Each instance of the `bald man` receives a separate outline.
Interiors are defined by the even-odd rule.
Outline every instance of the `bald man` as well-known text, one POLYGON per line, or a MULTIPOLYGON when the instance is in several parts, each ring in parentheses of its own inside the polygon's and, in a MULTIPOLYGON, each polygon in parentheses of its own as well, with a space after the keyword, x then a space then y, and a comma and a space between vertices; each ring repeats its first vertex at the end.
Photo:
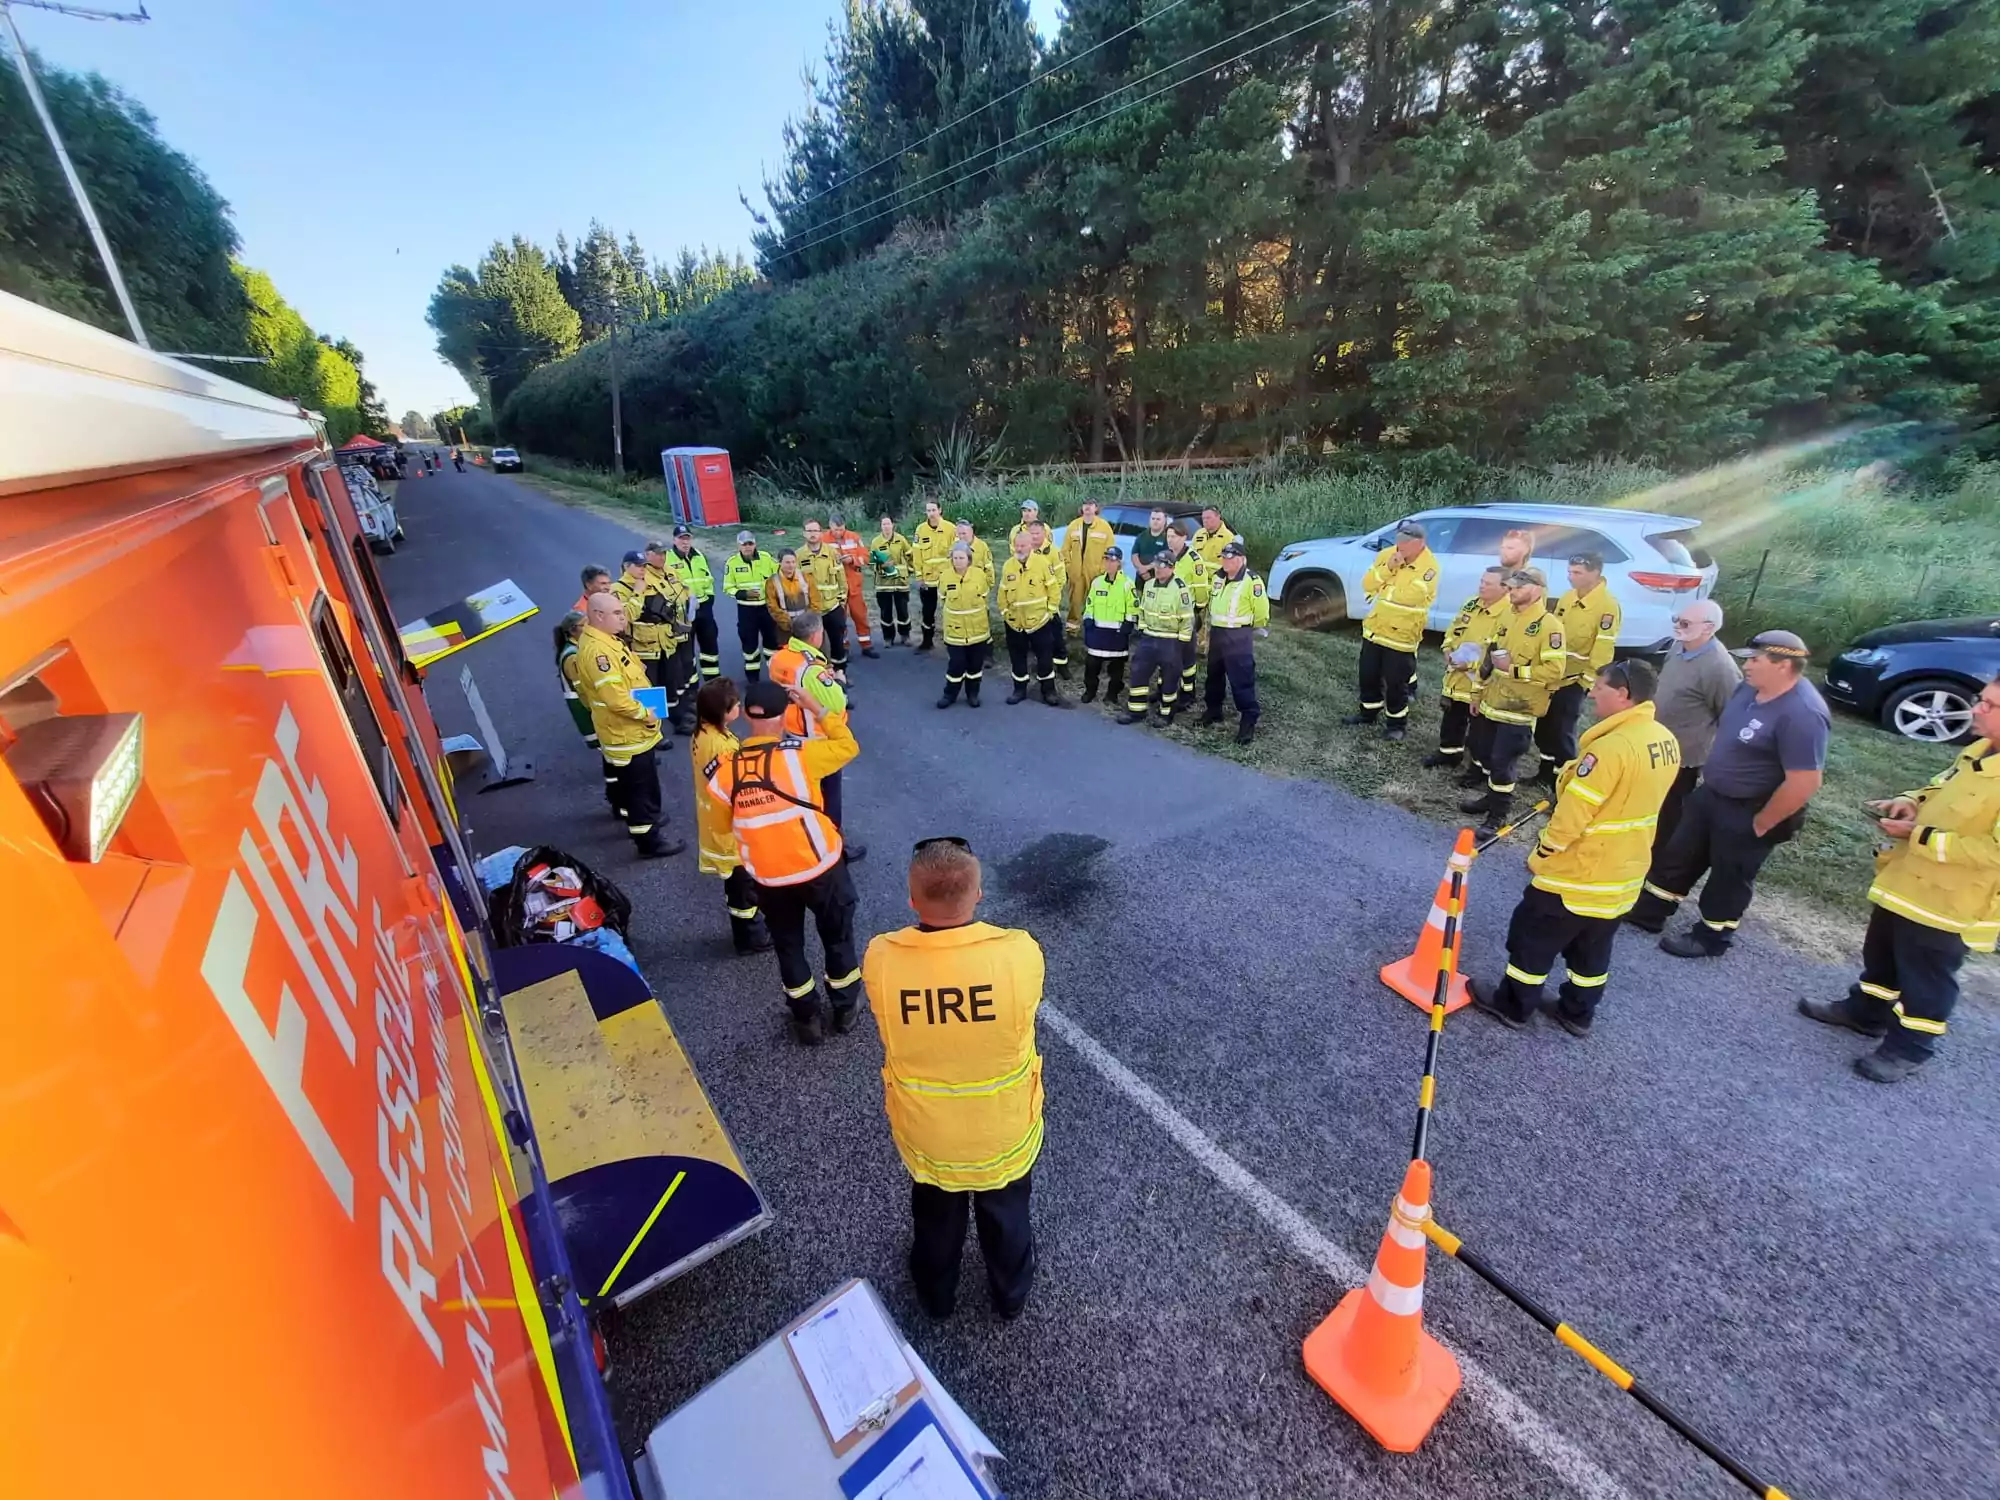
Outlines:
POLYGON ((1010 1320, 1024 1309, 1036 1269, 1029 1205, 1031 1172, 1043 1143, 1041 1060, 1034 1039, 1044 977, 1044 955, 1031 935, 975 920, 983 889, 980 863, 965 839, 947 835, 917 842, 909 870, 909 903, 919 922, 871 940, 863 962, 863 979, 884 1051, 885 1107, 897 1148, 912 1179, 913 1240, 908 1263, 919 1301, 934 1318, 949 1316, 955 1304, 968 1212, 975 1218, 995 1313, 1010 1320))

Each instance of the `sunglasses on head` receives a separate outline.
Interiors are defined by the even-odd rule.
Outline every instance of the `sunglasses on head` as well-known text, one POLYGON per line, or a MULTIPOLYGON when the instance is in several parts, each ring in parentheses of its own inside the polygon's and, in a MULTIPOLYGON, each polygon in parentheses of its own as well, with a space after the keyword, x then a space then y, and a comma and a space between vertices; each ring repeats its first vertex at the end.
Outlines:
POLYGON ((913 846, 913 855, 918 854, 930 847, 938 845, 950 845, 969 853, 973 852, 969 841, 961 836, 950 835, 928 837, 917 841, 913 846))
POLYGON ((1598 676, 1606 685, 1621 691, 1630 691, 1630 673, 1628 663, 1620 661, 1609 664, 1600 670, 1598 676))

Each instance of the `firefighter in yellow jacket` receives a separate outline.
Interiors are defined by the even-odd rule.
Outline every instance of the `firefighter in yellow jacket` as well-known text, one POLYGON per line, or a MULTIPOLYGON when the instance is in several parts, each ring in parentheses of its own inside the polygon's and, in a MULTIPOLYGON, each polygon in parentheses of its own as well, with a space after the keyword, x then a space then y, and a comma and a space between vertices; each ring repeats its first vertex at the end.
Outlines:
POLYGON ((990 569, 975 561, 973 546, 960 540, 951 547, 946 572, 941 576, 939 591, 941 616, 940 629, 947 652, 947 674, 945 690, 936 706, 941 709, 952 707, 963 688, 968 706, 979 708, 983 673, 991 640, 989 598, 994 583, 990 569))
POLYGON ((1570 558, 1568 566, 1569 589, 1556 604, 1566 647, 1566 673, 1536 729, 1536 743, 1543 776, 1552 779, 1558 767, 1576 758, 1578 725, 1583 699, 1597 670, 1614 659, 1623 611, 1605 581, 1602 555, 1582 552, 1570 558))
POLYGON ((626 609, 616 595, 606 592, 591 595, 587 601, 587 622, 576 638, 582 667, 577 680, 579 694, 588 709, 598 737, 599 752, 614 781, 609 791, 615 806, 623 809, 627 830, 642 859, 679 853, 686 845, 663 834, 660 785, 655 753, 664 736, 661 722, 633 697, 633 689, 651 686, 645 665, 624 639, 627 628, 626 609))
POLYGON ((1443 637, 1442 648, 1445 667, 1442 689, 1442 708, 1438 749, 1422 760, 1424 768, 1462 767, 1469 737, 1473 706, 1479 695, 1478 667, 1491 634, 1510 605, 1502 580, 1509 570, 1495 564, 1484 569, 1475 595, 1464 603, 1443 637))
POLYGON ((873 938, 862 962, 863 981, 882 1044, 885 1106, 894 1142, 911 1178, 912 1245, 908 1261, 918 1300, 930 1315, 942 1318, 954 1310, 968 1216, 976 1221, 994 1311, 1009 1320, 1023 1312, 1037 1271, 1030 1212, 1031 1175, 1044 1140, 1042 1068, 1034 1034, 1046 969, 1043 954, 1030 934, 975 920, 983 893, 979 861, 963 838, 928 838, 916 844, 909 873, 909 902, 918 924, 873 938))
POLYGON ((1552 965, 1560 955, 1567 968, 1552 1015, 1572 1035, 1587 1036, 1605 992, 1618 920, 1637 902, 1647 873, 1659 809, 1680 768, 1679 745, 1672 732, 1656 721, 1653 700, 1658 678, 1648 663, 1630 661, 1606 666, 1595 675, 1590 692, 1598 720, 1583 737, 1580 757, 1560 771, 1554 809, 1528 864, 1531 880, 1509 923, 1505 974, 1492 988, 1468 983, 1473 1005, 1513 1028, 1525 1027, 1539 1009, 1552 965))
POLYGON ((1993 952, 2000 937, 2000 732, 2000 678, 1984 687, 1972 709, 1973 740, 1947 769, 1924 788, 1871 804, 1890 846, 1877 855, 1860 976, 1845 997, 1831 1002, 1801 998, 1798 1009, 1811 1019, 1882 1039, 1878 1049, 1855 1059, 1856 1071, 1876 1082, 1898 1082, 1927 1062, 1960 995, 1957 976, 1967 950, 1993 952))
POLYGON ((1510 606, 1492 632, 1480 666, 1480 689, 1471 741, 1472 761, 1484 772, 1485 790, 1459 803, 1465 813, 1484 813, 1483 824, 1489 831, 1504 825, 1510 812, 1521 757, 1532 750, 1534 728, 1566 670, 1566 656, 1559 618, 1546 598, 1546 582, 1539 568, 1528 566, 1508 574, 1510 606))
POLYGON ((954 525, 943 518, 939 500, 931 499, 925 502, 925 518, 913 528, 911 540, 911 564, 920 598, 921 640, 916 649, 922 653, 934 648, 939 585, 949 564, 948 555, 954 539, 954 525))
POLYGON ((999 581, 998 599, 1005 629, 1014 686, 1006 702, 1016 705, 1027 698, 1032 674, 1044 702, 1055 707, 1060 701, 1055 684, 1055 657, 1062 630, 1060 610, 1063 577, 1049 555, 1033 549, 1030 532, 1016 532, 1012 554, 1003 567, 999 581))
POLYGON ((1061 552, 1067 587, 1067 627, 1070 632, 1078 632, 1084 613, 1084 605, 1096 579, 1101 575, 1103 556, 1116 540, 1112 526, 1100 516, 1098 503, 1092 499, 1081 502, 1079 515, 1066 529, 1061 552))
POLYGON ((1360 661, 1359 707, 1343 721, 1349 725, 1373 724, 1379 714, 1386 716, 1385 738, 1398 741, 1406 736, 1411 689, 1416 679, 1416 656, 1437 592, 1439 567, 1427 544, 1425 528, 1417 521, 1405 521, 1396 528, 1392 545, 1382 550, 1363 578, 1362 589, 1371 606, 1363 621, 1363 644, 1360 661))

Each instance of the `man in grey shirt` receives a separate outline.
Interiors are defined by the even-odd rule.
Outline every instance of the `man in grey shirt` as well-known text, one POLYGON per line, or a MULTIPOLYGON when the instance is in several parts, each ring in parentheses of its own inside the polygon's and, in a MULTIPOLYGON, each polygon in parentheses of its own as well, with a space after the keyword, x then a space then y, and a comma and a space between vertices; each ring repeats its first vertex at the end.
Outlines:
POLYGON ((1689 930, 1666 935, 1659 946, 1669 954, 1690 959, 1725 954, 1750 903, 1757 874, 1773 849, 1797 834, 1807 803, 1822 783, 1831 716, 1817 689, 1803 676, 1810 654, 1801 637, 1787 631, 1764 631, 1735 654, 1744 661, 1744 678, 1720 717, 1699 785, 1686 800, 1681 821, 1670 843, 1656 852, 1641 898, 1625 920, 1646 931, 1659 932, 1702 874, 1709 876, 1700 898, 1700 919, 1689 930))
POLYGON ((1654 842, 1655 851, 1665 850, 1679 821, 1687 795, 1694 789, 1714 741, 1717 723, 1743 675, 1732 657, 1715 637, 1724 619, 1722 608, 1712 600, 1695 600, 1676 611, 1672 621, 1675 644, 1661 670, 1655 702, 1657 721, 1672 731, 1681 746, 1682 766, 1659 812, 1654 842))

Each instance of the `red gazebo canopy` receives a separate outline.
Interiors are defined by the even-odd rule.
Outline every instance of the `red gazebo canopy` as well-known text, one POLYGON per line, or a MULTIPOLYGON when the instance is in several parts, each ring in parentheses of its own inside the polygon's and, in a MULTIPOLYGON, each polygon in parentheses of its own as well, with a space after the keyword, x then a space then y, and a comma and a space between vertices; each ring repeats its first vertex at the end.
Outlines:
POLYGON ((387 445, 362 433, 342 445, 335 451, 342 452, 382 448, 387 445))

